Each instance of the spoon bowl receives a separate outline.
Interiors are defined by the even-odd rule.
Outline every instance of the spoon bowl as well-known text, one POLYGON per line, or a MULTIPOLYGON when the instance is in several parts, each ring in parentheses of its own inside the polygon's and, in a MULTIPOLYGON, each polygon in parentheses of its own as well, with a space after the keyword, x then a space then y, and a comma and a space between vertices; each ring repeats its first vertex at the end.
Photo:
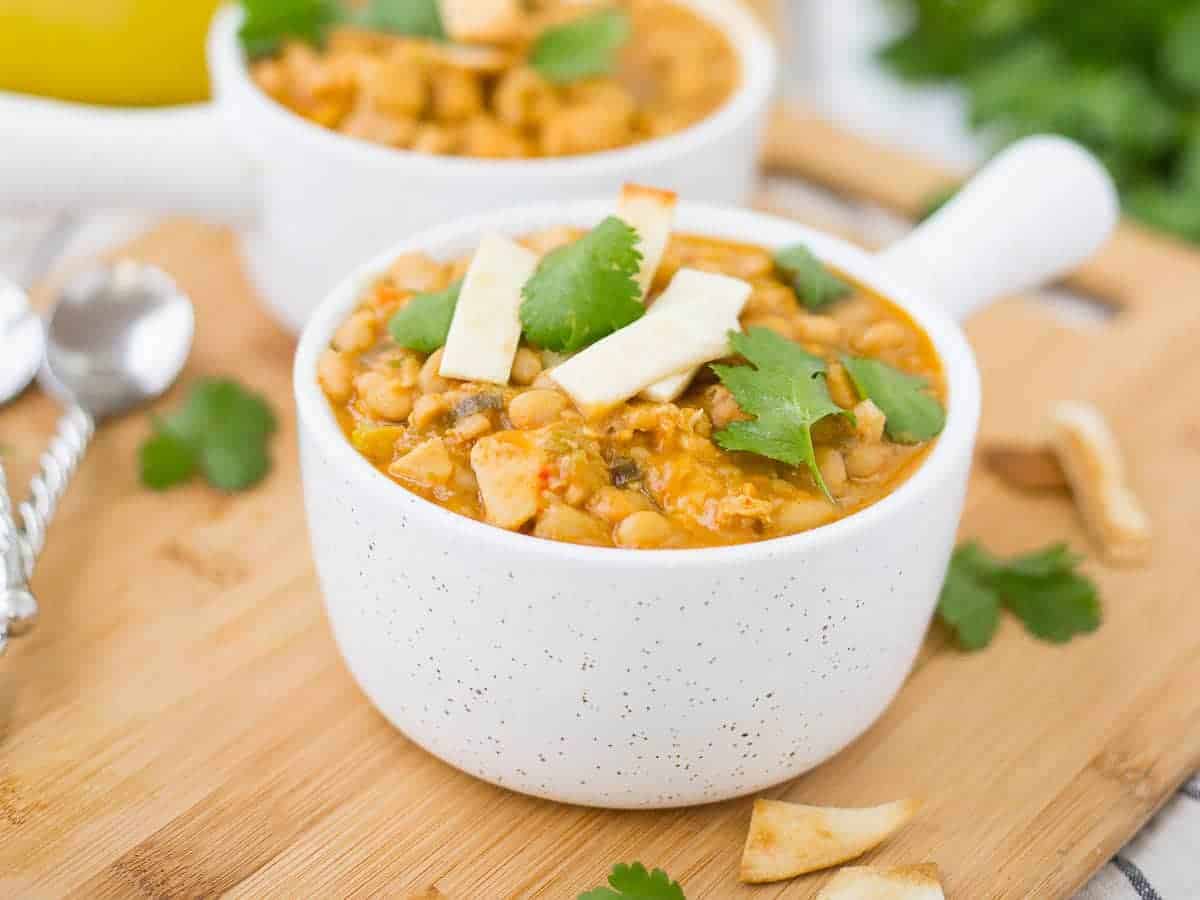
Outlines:
POLYGON ((89 269, 68 281, 49 315, 46 328, 46 355, 38 378, 45 388, 68 402, 73 401, 97 419, 115 415, 160 395, 174 382, 187 359, 194 331, 193 305, 164 271, 126 259, 112 266, 89 269))

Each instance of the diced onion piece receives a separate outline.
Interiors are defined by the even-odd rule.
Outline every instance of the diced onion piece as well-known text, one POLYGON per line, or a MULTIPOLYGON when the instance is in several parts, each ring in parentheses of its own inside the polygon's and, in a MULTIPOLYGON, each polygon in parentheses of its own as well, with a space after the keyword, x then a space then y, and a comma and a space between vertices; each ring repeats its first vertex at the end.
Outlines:
POLYGON ((642 318, 598 342, 549 372, 549 376, 559 384, 584 412, 595 416, 667 377, 693 371, 697 366, 729 354, 728 332, 738 329, 737 317, 752 288, 738 279, 694 270, 680 270, 653 308, 642 318))
POLYGON ((458 42, 492 44, 504 44, 517 38, 521 35, 522 12, 519 0, 440 0, 440 14, 447 33, 452 40, 458 42))
POLYGON ((622 189, 618 203, 617 216, 639 233, 638 249, 643 256, 637 279, 644 299, 662 260, 671 234, 677 200, 676 193, 627 183, 622 189))
POLYGON ((464 279, 443 352, 439 373, 442 377, 507 384, 521 333, 519 314, 523 287, 532 275, 538 263, 537 255, 502 236, 491 234, 484 237, 474 255, 464 279))
MULTIPOLYGON (((691 306, 703 303, 712 303, 725 309, 728 315, 729 323, 726 330, 740 330, 738 318, 752 290, 750 285, 738 279, 690 269, 681 269, 673 279, 669 287, 658 299, 651 308, 648 315, 660 314, 676 306, 691 306)), ((653 402, 670 402, 678 398, 687 388, 698 372, 695 367, 652 384, 640 393, 642 397, 653 402)))

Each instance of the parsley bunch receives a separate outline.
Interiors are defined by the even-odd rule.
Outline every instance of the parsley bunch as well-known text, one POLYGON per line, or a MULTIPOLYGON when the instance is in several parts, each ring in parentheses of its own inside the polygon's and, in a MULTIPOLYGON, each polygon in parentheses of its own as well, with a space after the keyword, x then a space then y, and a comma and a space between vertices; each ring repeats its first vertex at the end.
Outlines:
POLYGON ((981 649, 990 643, 998 626, 1001 608, 1006 607, 1022 621, 1029 632, 1040 639, 1055 643, 1065 643, 1076 635, 1090 633, 1100 626, 1101 612, 1095 584, 1076 570, 1081 559, 1061 544, 1006 560, 993 556, 975 542, 960 546, 954 553, 939 601, 938 612, 941 619, 955 634, 960 644, 967 650, 981 649))
POLYGON ((630 864, 617 864, 608 878, 609 887, 600 887, 580 894, 578 900, 686 900, 682 888, 661 869, 647 870, 642 863, 637 862, 630 864))
POLYGON ((259 394, 248 391, 230 379, 210 379, 199 380, 192 388, 184 405, 172 415, 154 420, 155 433, 142 444, 139 454, 141 480, 148 488, 163 490, 188 481, 199 471, 212 486, 228 491, 239 491, 251 487, 262 479, 271 466, 266 444, 278 425, 265 399, 259 394))
POLYGON ((973 124, 1004 143, 1034 133, 1057 132, 1080 141, 1105 162, 1121 189, 1127 210, 1143 222, 1200 242, 1200 3, 1195 0, 1110 0, 1104 3, 1080 3, 1075 0, 893 0, 907 15, 909 30, 882 50, 884 60, 902 77, 920 81, 954 81, 965 90, 973 124))

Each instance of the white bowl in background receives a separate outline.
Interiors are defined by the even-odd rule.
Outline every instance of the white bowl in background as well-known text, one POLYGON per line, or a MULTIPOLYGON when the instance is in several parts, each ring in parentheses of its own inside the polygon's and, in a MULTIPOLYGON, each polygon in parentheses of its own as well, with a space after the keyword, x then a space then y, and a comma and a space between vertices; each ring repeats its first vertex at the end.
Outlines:
POLYGON ((703 202, 736 205, 749 199, 776 71, 776 54, 769 36, 738 0, 681 0, 724 31, 739 57, 742 80, 730 100, 707 119, 679 133, 615 151, 558 158, 507 161, 435 156, 377 146, 314 125, 274 102, 252 82, 237 36, 243 13, 232 5, 217 13, 209 33, 208 54, 216 101, 186 109, 119 111, 0 94, 0 205, 72 208, 133 206, 192 213, 243 224, 242 245, 255 283, 277 318, 298 332, 313 308, 347 270, 405 235, 461 216, 520 203, 557 202, 614 190, 627 181, 657 185, 703 202))

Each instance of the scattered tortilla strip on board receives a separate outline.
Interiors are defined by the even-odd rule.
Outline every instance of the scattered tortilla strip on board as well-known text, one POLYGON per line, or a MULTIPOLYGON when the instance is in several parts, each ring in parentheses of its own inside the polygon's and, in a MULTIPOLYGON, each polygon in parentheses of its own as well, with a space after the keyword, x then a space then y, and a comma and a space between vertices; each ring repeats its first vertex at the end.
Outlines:
POLYGON ((521 333, 519 313, 523 286, 532 275, 538 263, 537 255, 500 234, 490 234, 483 237, 472 259, 464 279, 444 348, 438 374, 448 378, 489 382, 501 385, 507 384, 521 333))
POLYGON ((870 808, 827 808, 760 799, 755 802, 740 869, 740 879, 747 883, 765 883, 787 879, 833 866, 856 858, 880 844, 910 821, 919 807, 918 801, 905 800, 870 808))
MULTIPOLYGON (((735 278, 691 269, 682 269, 677 272, 667 290, 663 292, 646 315, 660 314, 676 307, 683 308, 705 302, 723 305, 730 318, 729 330, 740 331, 739 316, 752 291, 750 284, 735 278)), ((686 371, 669 377, 651 385, 641 392, 642 397, 653 402, 666 403, 677 399, 687 388, 698 372, 694 367, 686 371)))
POLYGON ((617 217, 636 230, 639 237, 637 248, 642 255, 642 259, 637 279, 644 300, 661 262, 671 235, 677 199, 676 193, 627 183, 622 189, 616 213, 617 217))
POLYGON ((1069 486, 1066 475, 1053 450, 1047 445, 988 443, 981 450, 981 459, 987 467, 1009 486, 1029 491, 1042 491, 1067 490, 1069 486))
POLYGON ((669 376, 689 372, 699 365, 722 357, 730 353, 728 333, 738 328, 737 314, 751 290, 747 283, 725 276, 691 270, 680 270, 658 302, 679 291, 687 302, 670 300, 664 309, 654 308, 643 317, 588 347, 548 373, 572 398, 585 414, 598 415, 669 376))
POLYGON ((439 0, 440 13, 446 32, 453 41, 469 43, 501 44, 510 42, 521 36, 522 14, 520 0, 439 0))
POLYGON ((940 884, 938 869, 934 863, 925 864, 896 867, 847 867, 840 870, 818 893, 816 900, 946 900, 940 884))
POLYGON ((1113 564, 1135 564, 1145 561, 1149 553, 1152 531, 1150 521, 1140 501, 1129 486, 1125 464, 1114 434, 1101 412, 1093 406, 1077 403, 1063 403, 1053 409, 1050 419, 1050 443, 1065 473, 1086 528, 1100 547, 1103 556, 1113 564))

